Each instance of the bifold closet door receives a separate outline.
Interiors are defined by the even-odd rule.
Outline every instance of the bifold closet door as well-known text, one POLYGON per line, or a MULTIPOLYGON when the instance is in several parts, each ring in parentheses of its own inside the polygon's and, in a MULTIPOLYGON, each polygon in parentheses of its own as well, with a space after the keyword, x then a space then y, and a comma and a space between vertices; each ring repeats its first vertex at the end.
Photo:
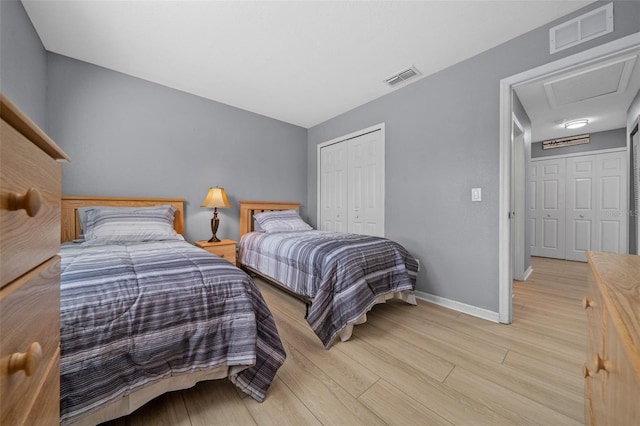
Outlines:
POLYGON ((531 255, 536 256, 559 258, 565 258, 565 188, 566 182, 565 169, 566 165, 565 158, 531 162, 531 177, 530 186, 531 190, 530 211, 530 223, 532 239, 531 244, 531 255))
POLYGON ((381 131, 376 131, 355 138, 348 141, 348 191, 347 200, 349 219, 348 232, 384 237, 384 147, 381 131))
POLYGON ((384 139, 382 130, 376 130, 344 141, 321 147, 320 152, 320 229, 330 231, 384 236, 384 139))
POLYGON ((605 252, 626 253, 627 237, 627 165, 625 152, 608 153, 567 158, 567 244, 566 259, 573 260, 586 261, 585 251, 589 250, 605 252))
POLYGON ((627 253, 627 231, 628 191, 626 151, 599 154, 595 154, 536 161, 531 161, 531 197, 530 202, 531 252, 532 256, 539 256, 581 261, 586 261, 585 252, 589 250, 606 252, 627 253))
POLYGON ((320 150, 321 160, 321 196, 320 198, 321 208, 320 230, 338 232, 347 232, 348 226, 347 195, 348 180, 347 159, 348 154, 346 143, 338 143, 324 147, 320 150))

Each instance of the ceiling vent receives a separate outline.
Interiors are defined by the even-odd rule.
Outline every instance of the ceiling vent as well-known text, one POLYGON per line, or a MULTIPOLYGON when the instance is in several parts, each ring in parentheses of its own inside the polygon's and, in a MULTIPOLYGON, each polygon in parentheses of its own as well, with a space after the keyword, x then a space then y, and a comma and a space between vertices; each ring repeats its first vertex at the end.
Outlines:
POLYGON ((415 77, 419 75, 420 73, 415 67, 411 66, 411 67, 385 79, 385 83, 392 87, 404 82, 415 77))
POLYGON ((613 18, 613 3, 608 4, 593 10, 576 18, 556 26, 550 29, 550 53, 552 54, 567 48, 580 44, 584 42, 604 35, 613 32, 614 21, 613 18))

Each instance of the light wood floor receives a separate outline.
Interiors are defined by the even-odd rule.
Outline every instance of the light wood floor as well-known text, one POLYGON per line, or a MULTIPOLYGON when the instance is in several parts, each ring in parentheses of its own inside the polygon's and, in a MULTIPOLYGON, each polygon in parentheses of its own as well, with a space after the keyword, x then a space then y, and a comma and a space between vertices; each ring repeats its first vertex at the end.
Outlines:
POLYGON ((304 309, 302 303, 257 280, 265 298, 273 313, 288 357, 262 404, 240 393, 226 380, 201 383, 189 390, 167 394, 151 402, 128 417, 108 423, 113 426, 134 425, 312 425, 441 424, 474 425, 523 424, 556 425, 583 424, 584 416, 582 366, 585 357, 586 321, 580 301, 585 292, 588 265, 584 263, 538 258, 532 258, 534 272, 528 282, 514 282, 514 322, 510 325, 500 325, 420 301, 416 308, 399 301, 376 306, 368 317, 368 323, 355 327, 352 341, 336 344, 327 352, 303 319, 304 309))

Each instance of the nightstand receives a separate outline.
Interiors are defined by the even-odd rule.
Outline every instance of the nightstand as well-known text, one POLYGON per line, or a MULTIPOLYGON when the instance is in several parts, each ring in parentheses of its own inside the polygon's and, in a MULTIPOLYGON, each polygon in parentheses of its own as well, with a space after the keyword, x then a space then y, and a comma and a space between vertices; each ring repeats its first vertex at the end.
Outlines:
POLYGON ((224 239, 219 242, 209 242, 205 240, 194 242, 195 245, 228 261, 234 265, 236 265, 236 241, 232 240, 224 239))

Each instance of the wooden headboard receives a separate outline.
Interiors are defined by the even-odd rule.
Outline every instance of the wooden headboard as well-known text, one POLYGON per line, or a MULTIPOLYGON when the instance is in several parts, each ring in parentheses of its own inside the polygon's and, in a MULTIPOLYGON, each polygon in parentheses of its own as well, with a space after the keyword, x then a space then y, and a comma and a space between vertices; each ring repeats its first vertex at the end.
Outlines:
POLYGON ((176 210, 174 220, 174 228, 179 235, 184 235, 184 199, 164 198, 142 198, 120 197, 63 196, 61 200, 61 242, 71 241, 78 238, 81 233, 81 229, 77 209, 81 207, 94 206, 133 207, 146 207, 158 205, 172 205, 176 210))
POLYGON ((288 202, 251 201, 240 201, 240 221, 239 225, 240 233, 240 237, 249 232, 253 231, 253 214, 268 211, 299 210, 300 203, 288 202))

